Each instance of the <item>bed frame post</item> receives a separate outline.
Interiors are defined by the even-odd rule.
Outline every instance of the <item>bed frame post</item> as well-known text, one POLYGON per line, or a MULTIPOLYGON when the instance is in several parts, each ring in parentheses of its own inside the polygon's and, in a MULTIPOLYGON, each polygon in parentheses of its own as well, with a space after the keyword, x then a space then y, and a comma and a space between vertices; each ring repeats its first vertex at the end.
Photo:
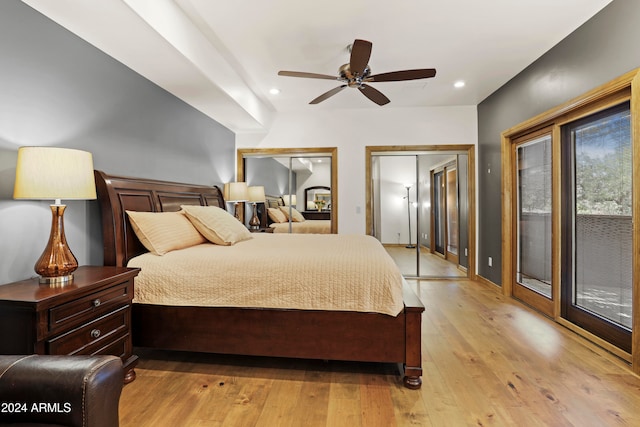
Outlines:
POLYGON ((404 281, 403 292, 403 297, 405 305, 404 315, 405 317, 405 357, 403 382, 406 388, 413 389, 419 389, 422 384, 421 330, 422 314, 424 311, 424 306, 416 294, 410 289, 408 284, 404 281))

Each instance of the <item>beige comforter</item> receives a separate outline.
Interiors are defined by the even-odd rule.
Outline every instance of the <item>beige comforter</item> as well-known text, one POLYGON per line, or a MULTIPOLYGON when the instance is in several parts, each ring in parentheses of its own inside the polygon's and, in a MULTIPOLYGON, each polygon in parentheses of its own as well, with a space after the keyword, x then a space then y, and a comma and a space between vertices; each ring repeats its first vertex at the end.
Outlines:
POLYGON ((402 277, 397 267, 379 242, 371 236, 359 235, 336 235, 274 234, 254 233, 252 239, 229 246, 203 244, 158 256, 149 253, 133 258, 128 265, 142 269, 135 281, 135 303, 166 305, 299 309, 318 310, 337 310, 382 313, 395 316, 403 309, 402 292, 402 277))
MULTIPOLYGON (((291 233, 316 234, 329 234, 331 231, 331 220, 307 220, 300 222, 291 222, 291 233)), ((273 223, 269 226, 274 229, 274 233, 289 233, 289 222, 284 223, 273 223)))

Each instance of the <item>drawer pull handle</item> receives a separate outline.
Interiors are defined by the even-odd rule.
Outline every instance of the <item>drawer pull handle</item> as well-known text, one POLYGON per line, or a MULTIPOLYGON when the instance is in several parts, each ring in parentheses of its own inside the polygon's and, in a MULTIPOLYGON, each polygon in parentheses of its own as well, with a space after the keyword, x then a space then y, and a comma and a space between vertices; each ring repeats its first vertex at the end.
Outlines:
POLYGON ((91 330, 90 334, 92 338, 96 338, 100 337, 101 333, 102 332, 98 329, 94 329, 92 330, 91 330))
POLYGON ((97 299, 93 300, 93 303, 94 307, 97 307, 101 305, 101 303, 100 299, 97 299))

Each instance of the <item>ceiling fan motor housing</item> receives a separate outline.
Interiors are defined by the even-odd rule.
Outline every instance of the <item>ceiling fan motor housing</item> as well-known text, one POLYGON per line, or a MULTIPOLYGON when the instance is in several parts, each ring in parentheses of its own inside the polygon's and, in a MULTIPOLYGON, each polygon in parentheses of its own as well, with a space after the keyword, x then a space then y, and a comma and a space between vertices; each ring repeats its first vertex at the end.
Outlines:
POLYGON ((357 87, 362 85, 365 78, 367 78, 371 73, 371 68, 367 65, 364 70, 361 76, 353 74, 349 63, 348 63, 341 66, 338 71, 339 76, 339 80, 340 80, 348 84, 349 87, 357 87))

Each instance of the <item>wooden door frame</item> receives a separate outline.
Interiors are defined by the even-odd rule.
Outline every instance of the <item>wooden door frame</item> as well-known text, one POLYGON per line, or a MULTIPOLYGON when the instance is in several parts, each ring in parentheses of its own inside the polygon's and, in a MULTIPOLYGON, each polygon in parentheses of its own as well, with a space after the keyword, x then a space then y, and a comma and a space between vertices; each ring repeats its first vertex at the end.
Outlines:
POLYGON ((448 152, 463 152, 467 155, 468 207, 468 257, 467 278, 474 280, 477 278, 476 257, 476 241, 477 237, 476 228, 476 168, 475 153, 476 149, 475 145, 469 144, 453 144, 449 145, 423 145, 365 146, 365 189, 366 211, 366 234, 373 235, 373 221, 372 214, 373 210, 372 201, 372 155, 379 154, 386 152, 401 154, 399 153, 422 152, 436 154, 445 154, 448 152))

